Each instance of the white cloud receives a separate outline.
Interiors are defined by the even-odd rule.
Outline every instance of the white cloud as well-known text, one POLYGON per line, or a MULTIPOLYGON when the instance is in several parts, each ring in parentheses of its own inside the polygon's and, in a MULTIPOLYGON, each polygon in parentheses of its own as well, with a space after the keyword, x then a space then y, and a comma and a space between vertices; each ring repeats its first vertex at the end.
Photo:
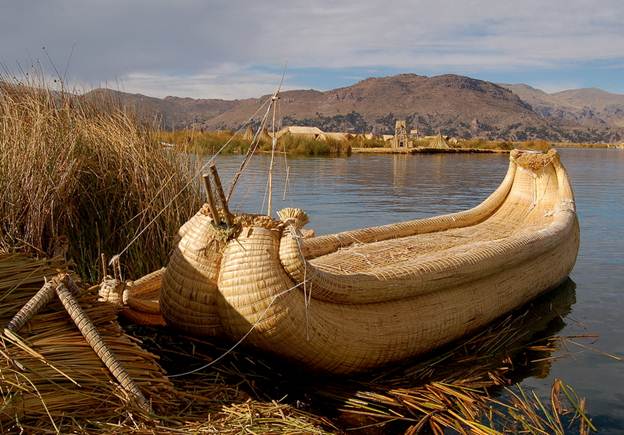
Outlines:
POLYGON ((72 77, 90 83, 121 81, 126 90, 154 93, 230 97, 270 92, 275 82, 270 74, 256 74, 247 65, 268 65, 278 69, 286 60, 292 68, 391 68, 414 71, 451 69, 469 72, 539 68, 563 68, 566 64, 593 61, 621 61, 624 57, 624 3, 619 0, 538 0, 440 0, 434 1, 384 0, 282 0, 252 3, 240 0, 226 2, 143 0, 128 2, 122 0, 78 2, 67 0, 48 2, 25 1, 6 3, 0 15, 0 61, 12 65, 17 60, 26 63, 43 56, 39 50, 44 44, 58 63, 64 64, 72 45, 76 46, 70 69, 72 77))
MULTIPOLYGON (((143 73, 131 73, 119 79, 119 90, 161 97, 173 95, 181 97, 235 99, 256 97, 274 92, 280 81, 281 75, 276 74, 260 73, 231 64, 225 64, 190 75, 174 75, 143 73)), ((293 89, 299 87, 292 83, 286 83, 282 86, 283 90, 293 89)))

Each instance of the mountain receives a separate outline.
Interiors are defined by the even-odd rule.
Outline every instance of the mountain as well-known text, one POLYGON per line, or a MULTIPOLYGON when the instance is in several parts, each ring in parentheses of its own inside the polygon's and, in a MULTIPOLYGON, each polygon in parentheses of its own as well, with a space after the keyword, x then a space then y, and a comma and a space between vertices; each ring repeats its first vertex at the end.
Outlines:
MULTIPOLYGON (((522 134, 522 128, 543 127, 547 124, 523 101, 510 91, 492 83, 460 76, 446 75, 429 78, 412 74, 403 74, 398 76, 366 79, 351 86, 323 92, 311 90, 301 91, 286 91, 281 94, 280 109, 286 123, 316 126, 327 131, 363 131, 393 132, 395 119, 406 119, 409 126, 418 127, 424 134, 432 134, 440 130, 450 135, 469 136, 476 134, 501 134, 505 135, 522 134)), ((230 128, 239 125, 250 116, 253 110, 266 96, 254 101, 248 101, 209 120, 205 125, 209 128, 230 128)))
POLYGON ((611 93, 595 88, 575 89, 552 93, 547 93, 524 84, 502 84, 502 86, 510 90, 532 106, 535 111, 546 118, 553 118, 563 123, 577 124, 586 127, 624 127, 624 95, 611 93))
POLYGON ((217 99, 200 99, 184 98, 168 96, 163 99, 137 94, 133 94, 107 89, 96 89, 85 94, 85 98, 100 101, 105 101, 123 105, 132 109, 142 118, 146 120, 159 122, 166 129, 186 127, 193 124, 202 123, 235 107, 240 102, 236 100, 232 101, 217 99))
MULTIPOLYGON (((585 89, 549 94, 525 85, 502 85, 457 75, 444 75, 429 77, 412 74, 402 74, 395 76, 365 79, 351 86, 326 91, 308 90, 285 91, 280 94, 280 112, 284 125, 303 125, 316 126, 326 131, 343 131, 389 133, 393 132, 395 119, 406 119, 410 128, 418 128, 422 134, 433 134, 438 132, 459 137, 480 137, 520 140, 541 138, 550 140, 586 142, 623 140, 624 136, 624 108, 621 104, 624 96, 605 92, 597 89, 585 89)), ((99 89, 88 93, 87 97, 110 98, 134 109, 145 119, 160 121, 163 128, 179 128, 192 126, 208 129, 234 129, 245 123, 269 96, 239 100, 200 99, 169 97, 162 99, 108 90, 99 89)))

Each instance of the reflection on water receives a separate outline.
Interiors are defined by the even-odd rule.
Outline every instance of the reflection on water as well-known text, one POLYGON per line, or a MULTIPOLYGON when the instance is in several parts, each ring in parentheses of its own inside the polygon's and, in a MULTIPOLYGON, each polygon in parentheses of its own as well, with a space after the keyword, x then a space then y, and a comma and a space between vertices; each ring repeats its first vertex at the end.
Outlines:
MULTIPOLYGON (((367 420, 360 417, 354 420, 349 410, 362 412, 365 405, 367 412, 377 412, 381 415, 394 407, 398 414, 404 413, 405 406, 391 406, 388 399, 398 395, 403 399, 426 397, 427 388, 434 383, 459 384, 476 389, 488 387, 490 394, 495 394, 503 383, 496 387, 491 379, 500 376, 501 381, 518 382, 529 376, 544 378, 548 376, 553 360, 553 353, 557 348, 557 342, 549 340, 562 330, 565 325, 564 317, 569 313, 575 301, 575 283, 568 278, 563 284, 510 314, 494 322, 488 327, 472 336, 465 337, 442 349, 434 351, 430 357, 425 356, 395 367, 388 366, 356 377, 347 381, 328 380, 322 385, 315 379, 315 384, 306 386, 312 394, 324 399, 329 413, 334 408, 348 411, 341 414, 341 420, 347 424, 367 425, 381 418, 371 418, 367 420), (350 403, 353 397, 358 397, 357 406, 350 403), (367 395, 357 394, 365 390, 367 395)), ((384 433, 406 429, 406 425, 414 424, 411 415, 404 419, 396 419, 396 414, 387 420, 395 421, 393 426, 385 428, 384 433)))
MULTIPOLYGON (((274 209, 295 206, 305 209, 311 218, 310 226, 320 235, 365 226, 370 226, 463 210, 479 203, 498 186, 504 177, 508 163, 507 157, 498 155, 463 155, 445 156, 432 154, 419 156, 384 155, 368 156, 357 155, 347 158, 301 158, 288 160, 290 171, 287 196, 283 199, 285 180, 284 163, 282 159, 277 160, 273 199, 274 209)), ((264 155, 254 160, 240 181, 233 199, 233 208, 254 212, 262 211, 269 161, 264 155)), ((226 181, 240 163, 240 157, 225 157, 219 159, 219 169, 226 181)))
MULTIPOLYGON (((413 156, 385 155, 369 156, 357 155, 347 158, 308 158, 288 159, 290 174, 287 198, 282 198, 285 183, 283 158, 278 161, 274 198, 275 209, 294 205, 305 209, 311 217, 310 227, 323 234, 464 210, 478 204, 500 184, 506 172, 508 161, 506 155, 465 154, 461 155, 419 155, 413 156)), ((563 162, 569 171, 575 192, 581 228, 581 246, 576 266, 571 275, 577 286, 575 304, 561 333, 565 335, 596 333, 601 337, 594 346, 624 358, 624 304, 620 293, 624 285, 624 236, 624 152, 620 150, 589 150, 563 149, 561 153, 563 162)), ((574 357, 545 362, 543 366, 526 366, 527 373, 518 372, 519 377, 529 376, 522 383, 546 394, 554 377, 559 377, 572 384, 579 393, 587 398, 590 412, 602 432, 624 432, 624 363, 580 349, 569 349, 578 353, 574 357)), ((269 160, 262 156, 254 160, 237 189, 234 199, 234 207, 253 212, 261 212, 269 160)), ((240 157, 222 157, 217 161, 225 182, 240 163, 240 157)))

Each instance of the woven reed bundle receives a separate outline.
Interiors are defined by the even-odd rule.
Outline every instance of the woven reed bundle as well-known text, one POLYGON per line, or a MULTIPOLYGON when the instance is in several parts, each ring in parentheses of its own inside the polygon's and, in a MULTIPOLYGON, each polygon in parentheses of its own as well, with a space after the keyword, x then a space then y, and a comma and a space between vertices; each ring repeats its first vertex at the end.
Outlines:
POLYGON ((165 267, 143 276, 139 280, 123 282, 115 278, 109 277, 104 278, 99 287, 99 301, 108 303, 121 309, 120 314, 134 323, 139 325, 164 326, 165 322, 161 314, 160 305, 160 291, 162 284, 162 279, 165 272, 165 267))
MULTIPOLYGON (((0 358, 0 388, 3 405, 0 409, 0 423, 4 430, 14 429, 17 422, 24 427, 43 426, 61 428, 63 424, 72 424, 72 418, 98 420, 123 418, 130 413, 141 414, 141 409, 129 400, 129 396, 113 377, 98 356, 85 340, 56 296, 16 334, 6 329, 2 335, 3 351, 0 358)), ((117 311, 113 305, 97 303, 97 295, 93 292, 84 291, 77 301, 83 314, 90 318, 107 346, 114 354, 122 370, 151 402, 155 411, 162 412, 175 405, 177 397, 172 385, 157 364, 157 357, 139 347, 136 340, 123 332, 116 321, 117 311)), ((51 277, 68 268, 63 259, 37 260, 16 254, 1 254, 0 259, 0 320, 5 326, 11 317, 44 285, 44 277, 51 277)))
POLYGON ((220 247, 223 242, 219 240, 220 236, 213 228, 211 219, 204 208, 181 228, 179 235, 180 239, 163 275, 160 305, 163 316, 172 324, 189 333, 205 335, 216 335, 221 327, 220 320, 216 312, 217 287, 216 283, 220 258, 220 247))
POLYGON ((302 238, 300 230, 308 219, 303 212, 292 209, 282 212, 282 224, 269 219, 238 219, 239 227, 218 245, 214 227, 207 216, 190 222, 180 240, 165 274, 177 279, 163 279, 163 314, 168 323, 188 331, 201 333, 202 316, 210 321, 209 333, 223 333, 235 340, 249 334, 247 340, 257 346, 305 364, 309 368, 339 372, 360 371, 422 353, 448 342, 482 326, 560 283, 574 266, 578 249, 579 233, 571 184, 555 150, 545 154, 511 153, 508 173, 499 188, 481 204, 468 211, 442 216, 306 239, 302 238), (204 282, 197 283, 197 267, 210 272, 204 282), (202 284, 201 297, 211 300, 211 306, 197 304, 202 284))

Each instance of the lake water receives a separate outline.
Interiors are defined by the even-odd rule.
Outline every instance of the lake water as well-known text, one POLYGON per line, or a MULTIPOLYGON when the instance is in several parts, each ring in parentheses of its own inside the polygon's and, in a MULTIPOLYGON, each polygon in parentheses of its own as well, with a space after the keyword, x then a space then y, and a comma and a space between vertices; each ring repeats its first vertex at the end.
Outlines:
MULTIPOLYGON (((611 354, 614 358, 580 347, 571 343, 561 348, 555 356, 567 356, 554 360, 549 372, 541 377, 526 377, 522 384, 547 395, 554 378, 560 378, 574 387, 579 394, 587 398, 590 415, 602 433, 624 433, 624 304, 624 150, 610 150, 562 149, 561 157, 570 174, 575 192, 578 214, 581 226, 581 245, 577 263, 570 277, 576 284, 576 300, 564 321, 565 325, 558 334, 566 336, 597 334, 598 338, 592 343, 586 339, 577 341, 611 354)), ((356 155, 345 158, 289 158, 288 191, 284 200, 285 163, 282 155, 276 161, 273 201, 273 210, 289 206, 302 207, 310 216, 310 227, 323 234, 464 210, 477 204, 485 198, 499 185, 507 170, 509 156, 492 154, 439 154, 435 155, 356 155)), ((254 160, 242 178, 232 202, 233 207, 250 212, 260 212, 263 208, 269 157, 261 156, 254 160)), ((218 158, 218 165, 225 182, 242 160, 238 155, 218 158)))

